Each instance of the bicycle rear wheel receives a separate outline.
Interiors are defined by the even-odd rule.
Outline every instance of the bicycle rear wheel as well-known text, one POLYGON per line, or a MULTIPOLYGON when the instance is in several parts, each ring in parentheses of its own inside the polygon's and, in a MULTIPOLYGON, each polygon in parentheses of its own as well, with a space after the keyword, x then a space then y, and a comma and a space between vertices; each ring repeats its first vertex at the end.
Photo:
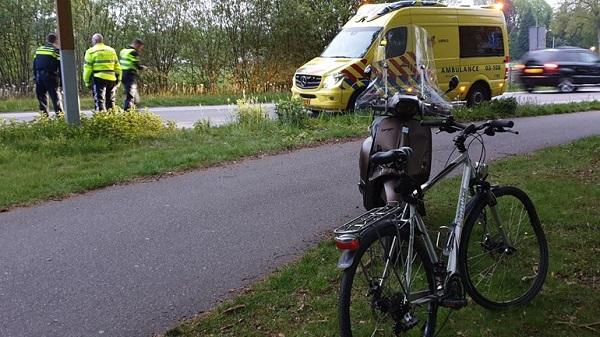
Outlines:
POLYGON ((395 225, 389 224, 379 228, 373 228, 361 235, 360 244, 352 265, 344 271, 341 284, 339 304, 339 323, 342 337, 385 336, 434 336, 438 303, 434 301, 423 301, 424 297, 433 293, 435 286, 433 267, 420 243, 415 242, 411 262, 407 264, 409 247, 408 240, 401 237, 395 225), (413 268, 408 279, 406 272, 406 266, 413 268), (416 304, 420 297, 422 303, 416 304), (407 297, 412 301, 406 302, 407 297))
POLYGON ((540 292, 548 270, 548 252, 547 243, 539 219, 532 202, 524 192, 516 188, 505 186, 493 190, 498 204, 494 207, 490 206, 489 200, 483 199, 474 206, 465 223, 459 255, 459 269, 464 280, 466 290, 475 302, 489 309, 500 309, 528 303, 540 292))

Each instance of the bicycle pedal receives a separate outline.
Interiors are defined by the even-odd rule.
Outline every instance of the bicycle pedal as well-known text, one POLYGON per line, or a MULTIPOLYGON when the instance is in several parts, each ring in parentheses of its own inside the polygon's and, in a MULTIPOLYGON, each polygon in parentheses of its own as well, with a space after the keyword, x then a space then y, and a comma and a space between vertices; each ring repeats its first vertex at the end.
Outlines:
POLYGON ((457 310, 467 306, 468 302, 466 298, 460 299, 447 298, 443 298, 440 302, 440 305, 444 307, 457 310))

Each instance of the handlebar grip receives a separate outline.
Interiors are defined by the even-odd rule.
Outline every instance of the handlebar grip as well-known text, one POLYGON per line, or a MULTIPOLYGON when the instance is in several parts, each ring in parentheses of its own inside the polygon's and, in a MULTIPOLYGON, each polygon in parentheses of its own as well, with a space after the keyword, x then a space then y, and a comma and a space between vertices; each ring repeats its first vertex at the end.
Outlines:
POLYGON ((498 128, 510 128, 514 127, 514 122, 512 121, 499 120, 495 120, 490 122, 490 126, 498 128))

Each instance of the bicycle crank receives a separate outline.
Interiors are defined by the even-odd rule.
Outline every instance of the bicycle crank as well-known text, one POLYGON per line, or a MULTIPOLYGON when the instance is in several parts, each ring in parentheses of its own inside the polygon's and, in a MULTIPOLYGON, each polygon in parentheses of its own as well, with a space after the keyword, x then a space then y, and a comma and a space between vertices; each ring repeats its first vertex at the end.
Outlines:
POLYGON ((440 300, 440 304, 441 306, 453 309, 461 309, 467 305, 466 293, 463 285, 462 280, 458 274, 451 274, 447 279, 445 283, 445 294, 440 300))

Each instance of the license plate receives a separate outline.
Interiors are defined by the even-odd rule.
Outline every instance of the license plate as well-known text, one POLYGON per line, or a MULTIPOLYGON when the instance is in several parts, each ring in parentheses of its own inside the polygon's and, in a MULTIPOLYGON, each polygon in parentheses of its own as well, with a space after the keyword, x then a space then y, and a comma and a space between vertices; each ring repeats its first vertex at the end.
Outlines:
POLYGON ((311 99, 307 98, 303 98, 302 101, 304 105, 310 105, 310 103, 311 99))
POLYGON ((543 69, 525 69, 524 72, 530 74, 538 74, 543 73, 543 69))

